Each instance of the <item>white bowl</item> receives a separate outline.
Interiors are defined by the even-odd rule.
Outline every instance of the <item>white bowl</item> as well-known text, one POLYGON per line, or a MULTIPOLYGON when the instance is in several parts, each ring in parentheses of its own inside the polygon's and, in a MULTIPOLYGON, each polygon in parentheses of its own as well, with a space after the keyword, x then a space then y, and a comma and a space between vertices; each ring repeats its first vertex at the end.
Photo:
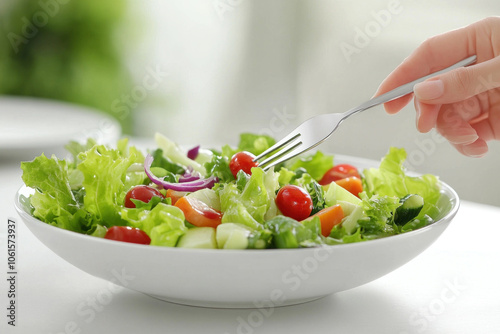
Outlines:
POLYGON ((166 301, 193 306, 229 308, 254 308, 290 305, 318 299, 327 295, 357 287, 381 277, 403 265, 421 253, 435 241, 447 227, 459 209, 459 198, 451 187, 443 183, 439 206, 445 210, 435 223, 423 228, 403 234, 365 242, 307 249, 239 250, 205 250, 170 248, 132 244, 88 236, 65 230, 44 223, 30 215, 20 200, 20 195, 27 196, 33 191, 23 186, 17 193, 15 203, 19 215, 34 235, 50 249, 71 264, 92 275, 166 301))

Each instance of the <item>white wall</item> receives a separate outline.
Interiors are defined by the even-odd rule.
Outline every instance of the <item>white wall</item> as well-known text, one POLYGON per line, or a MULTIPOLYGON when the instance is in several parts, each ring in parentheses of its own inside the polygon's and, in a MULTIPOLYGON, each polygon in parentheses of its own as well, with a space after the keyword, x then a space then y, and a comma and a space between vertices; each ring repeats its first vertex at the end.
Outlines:
MULTIPOLYGON (((149 66, 157 66, 168 72, 158 89, 151 91, 136 117, 136 134, 149 137, 154 131, 160 131, 182 143, 214 145, 237 142, 239 133, 247 131, 272 133, 276 138, 283 136, 302 121, 316 114, 344 111, 370 98, 386 75, 426 38, 473 22, 485 17, 500 13, 500 1, 493 0, 441 2, 431 1, 404 1, 374 0, 368 1, 300 0, 281 0, 151 1, 147 4, 134 0, 134 15, 146 17, 140 29, 144 37, 139 47, 131 51, 131 63, 139 80, 149 66), (371 29, 371 36, 359 52, 347 58, 341 49, 342 43, 353 45, 357 31, 371 29), (395 10, 379 24, 375 17, 392 5, 395 10)), ((490 153, 484 158, 474 159, 461 156, 435 133, 421 134, 415 130, 415 110, 410 105, 397 115, 388 116, 380 106, 355 116, 342 124, 338 131, 319 148, 334 153, 378 159, 392 146, 405 147, 409 154, 410 169, 433 173, 454 187, 463 199, 500 205, 500 180, 494 172, 500 165, 500 144, 492 143, 490 153)))

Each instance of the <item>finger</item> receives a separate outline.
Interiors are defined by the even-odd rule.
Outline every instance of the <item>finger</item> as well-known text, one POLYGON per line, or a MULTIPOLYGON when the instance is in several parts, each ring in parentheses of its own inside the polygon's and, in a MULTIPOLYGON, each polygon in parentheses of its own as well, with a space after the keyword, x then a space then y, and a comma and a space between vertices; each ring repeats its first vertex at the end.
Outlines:
MULTIPOLYGON (((430 38, 423 43, 390 74, 381 84, 376 92, 376 96, 383 94, 401 85, 412 81, 424 76, 445 68, 463 59, 476 54, 478 63, 493 58, 491 35, 491 25, 499 22, 500 18, 496 17, 482 20, 466 27, 455 30, 430 38)), ((385 109, 390 113, 397 112, 409 102, 409 98, 404 97, 385 103, 385 109)))
POLYGON ((454 146, 459 152, 466 156, 471 157, 477 158, 482 157, 487 154, 488 150, 487 142, 481 139, 478 139, 478 140, 472 143, 466 145, 462 145, 456 144, 454 146))
POLYGON ((423 133, 428 132, 436 126, 438 116, 441 105, 437 104, 426 104, 421 102, 417 99, 415 99, 415 108, 417 112, 416 124, 417 130, 423 133))
POLYGON ((398 112, 402 109, 412 100, 413 96, 413 94, 408 94, 410 95, 405 96, 384 104, 384 107, 385 111, 389 114, 394 114, 398 112))
POLYGON ((497 73, 500 66, 500 56, 488 61, 475 65, 467 67, 463 67, 435 77, 418 84, 414 88, 414 93, 416 97, 424 103, 433 104, 447 104, 465 100, 491 89, 500 87, 500 77, 497 73), (499 77, 494 79, 494 74, 499 77))
POLYGON ((476 141, 479 137, 476 131, 468 122, 464 120, 456 110, 452 106, 448 106, 439 112, 436 124, 436 128, 440 134, 453 144, 457 144, 462 145, 470 144, 476 141))
POLYGON ((490 122, 487 117, 483 119, 484 120, 474 122, 474 123, 470 125, 473 127, 479 137, 485 141, 495 140, 495 135, 490 122))

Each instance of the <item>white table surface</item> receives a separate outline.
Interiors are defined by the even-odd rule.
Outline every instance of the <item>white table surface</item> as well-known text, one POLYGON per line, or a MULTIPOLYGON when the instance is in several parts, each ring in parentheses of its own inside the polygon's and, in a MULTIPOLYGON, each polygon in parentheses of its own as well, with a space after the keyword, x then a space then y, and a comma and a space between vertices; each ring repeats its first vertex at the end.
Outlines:
POLYGON ((411 262, 382 278, 360 287, 305 304, 261 311, 249 309, 213 309, 190 307, 163 302, 139 293, 121 288, 79 270, 58 257, 36 239, 18 217, 13 205, 14 196, 22 181, 18 163, 4 162, 0 164, 0 258, 3 275, 0 281, 0 302, 1 308, 0 333, 44 333, 48 334, 71 333, 271 333, 477 333, 500 333, 500 208, 464 201, 455 219, 438 241, 411 262), (7 290, 6 227, 8 216, 17 222, 17 294, 16 327, 7 326, 7 290))

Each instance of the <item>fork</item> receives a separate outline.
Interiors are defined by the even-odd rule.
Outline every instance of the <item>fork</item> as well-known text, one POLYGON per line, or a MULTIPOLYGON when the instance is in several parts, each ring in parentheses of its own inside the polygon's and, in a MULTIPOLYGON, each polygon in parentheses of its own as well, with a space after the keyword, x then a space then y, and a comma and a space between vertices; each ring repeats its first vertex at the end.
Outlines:
POLYGON ((407 83, 377 97, 373 98, 362 104, 343 113, 337 113, 321 114, 313 117, 307 120, 286 136, 271 147, 253 159, 254 162, 258 162, 259 166, 266 170, 274 166, 290 159, 302 153, 315 147, 327 139, 337 128, 342 121, 352 115, 370 108, 390 101, 406 95, 412 93, 415 85, 430 78, 464 66, 470 65, 476 61, 476 56, 474 55, 463 60, 449 67, 407 83))

